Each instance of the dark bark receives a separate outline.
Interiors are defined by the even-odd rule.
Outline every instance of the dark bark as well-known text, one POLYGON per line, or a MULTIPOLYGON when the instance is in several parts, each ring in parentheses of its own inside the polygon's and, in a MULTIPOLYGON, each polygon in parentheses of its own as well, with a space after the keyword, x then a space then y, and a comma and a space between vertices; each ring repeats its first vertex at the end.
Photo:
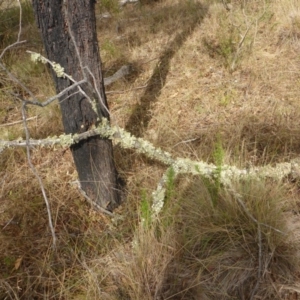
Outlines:
MULTIPOLYGON (((101 64, 96 33, 95 1, 91 0, 32 0, 38 26, 40 29, 47 56, 50 60, 60 64, 71 77, 77 81, 84 78, 84 71, 90 83, 80 86, 89 97, 97 101, 97 114, 93 109, 91 104, 82 94, 78 93, 65 100, 67 94, 59 99, 61 108, 64 127, 66 133, 80 133, 86 131, 99 122, 98 117, 109 117, 101 69, 101 64), (81 68, 80 62, 70 32, 75 40, 83 67, 87 66, 95 77, 95 83, 89 74, 81 68), (100 91, 101 100, 95 92, 96 88, 100 91)), ((91 199, 104 208, 111 210, 118 205, 120 198, 120 192, 118 188, 117 175, 113 159, 113 150, 111 141, 97 136, 81 142, 71 148, 82 188, 91 199)), ((68 79, 60 78, 52 71, 58 93, 71 84, 68 79)), ((74 89, 68 95, 72 94, 78 89, 74 89)))

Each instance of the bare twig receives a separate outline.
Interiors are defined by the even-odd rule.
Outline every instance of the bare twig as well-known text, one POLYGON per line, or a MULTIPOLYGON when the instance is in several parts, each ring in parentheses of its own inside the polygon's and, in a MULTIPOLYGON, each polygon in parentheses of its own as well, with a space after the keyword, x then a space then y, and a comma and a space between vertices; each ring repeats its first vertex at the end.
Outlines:
MULTIPOLYGON (((74 80, 71 76, 64 72, 64 68, 58 64, 50 61, 50 60, 38 53, 30 51, 26 51, 26 52, 31 54, 31 57, 34 62, 39 61, 45 64, 46 63, 50 64, 53 69, 56 73, 58 77, 68 78, 74 84, 62 91, 57 95, 45 101, 45 105, 49 104, 50 103, 67 92, 68 91, 76 87, 77 87, 81 94, 93 105, 93 100, 84 92, 80 86, 80 84, 88 82, 86 77, 84 74, 84 79, 83 79, 78 82, 74 80)), ((31 101, 30 105, 31 104, 33 104, 41 106, 40 102, 36 100, 35 101, 31 101)))
POLYGON ((2 70, 6 72, 6 73, 10 78, 10 79, 16 83, 34 99, 35 99, 34 95, 31 92, 27 87, 23 84, 10 72, 7 69, 1 62, 2 59, 5 53, 10 49, 20 44, 22 44, 26 42, 25 40, 21 41, 20 41, 22 29, 22 7, 20 1, 21 0, 17 0, 19 7, 19 29, 17 39, 17 41, 9 45, 5 48, 3 50, 0 55, 0 66, 2 70))
MULTIPOLYGON (((2 124, 1 123, 0 128, 5 127, 12 126, 18 124, 23 123, 23 120, 19 120, 19 121, 12 122, 10 123, 2 124)), ((37 116, 32 117, 28 118, 27 117, 27 121, 33 120, 37 119, 37 116)))
POLYGON ((33 93, 18 79, 0 62, 0 67, 5 73, 6 71, 6 73, 10 79, 18 85, 28 94, 29 94, 32 99, 34 99, 34 101, 38 101, 35 97, 33 93))
POLYGON ((28 41, 24 40, 22 41, 18 41, 13 43, 8 46, 2 51, 0 55, 0 58, 1 60, 6 52, 7 51, 12 48, 16 46, 27 42, 28 41))
POLYGON ((96 80, 93 73, 92 73, 88 67, 84 67, 84 69, 86 69, 92 78, 93 79, 94 87, 96 93, 100 102, 101 102, 102 106, 106 112, 107 112, 109 116, 110 114, 110 113, 108 109, 103 100, 99 90, 98 91, 96 80))
POLYGON ((81 92, 79 90, 73 93, 69 94, 68 95, 68 96, 60 100, 60 104, 61 103, 71 97, 81 92))
MULTIPOLYGON (((75 82, 70 86, 66 88, 62 91, 56 95, 39 104, 35 102, 31 103, 29 101, 29 104, 33 104, 38 105, 42 107, 49 105, 52 102, 65 94, 76 87, 79 87, 81 84, 86 83, 86 79, 80 81, 76 82, 75 82)), ((68 95, 64 100, 65 100, 72 96, 70 95, 68 95)))
POLYGON ((243 45, 246 37, 248 34, 251 27, 249 26, 248 26, 238 45, 236 52, 235 52, 233 60, 230 68, 232 72, 235 68, 236 62, 238 58, 243 45))
MULTIPOLYGON (((263 17, 266 11, 265 2, 264 0, 264 9, 261 15, 254 21, 252 21, 249 25, 248 21, 248 17, 245 12, 245 9, 243 9, 243 14, 245 18, 245 22, 247 26, 247 28, 245 32, 242 36, 237 47, 237 49, 234 55, 230 69, 232 71, 234 71, 238 57, 239 57, 240 53, 246 38, 250 30, 252 25, 255 23, 257 28, 257 24, 259 20, 263 17)), ((225 1, 222 2, 225 4, 225 1)))
MULTIPOLYGON (((67 5, 68 5, 66 0, 63 0, 67 24, 68 32, 70 36, 74 46, 77 57, 79 62, 83 77, 87 80, 87 76, 85 72, 85 70, 87 71, 89 75, 93 78, 93 83, 94 83, 93 87, 104 110, 110 115, 110 113, 102 97, 100 92, 97 87, 97 83, 94 76, 88 67, 83 65, 82 59, 80 55, 78 47, 70 25, 69 18, 68 9, 67 5)), ((92 106, 93 106, 93 102, 90 98, 89 96, 84 94, 84 96, 88 99, 92 106)))
MULTIPOLYGON (((29 131, 27 126, 26 109, 26 101, 22 101, 22 116, 23 122, 26 138, 26 147, 27 157, 28 163, 33 173, 37 179, 39 183, 47 209, 48 217, 49 224, 53 240, 53 248, 57 247, 56 246, 56 238, 54 228, 53 228, 51 212, 49 202, 41 179, 32 163, 31 159, 30 150, 30 136, 29 131)), ((8 46, 1 52, 0 56, 0 60, 1 60, 6 52, 7 51, 17 45, 24 43, 26 41, 20 41, 22 30, 22 8, 20 0, 17 0, 19 7, 19 29, 17 38, 16 42, 8 46)), ((18 84, 25 91, 36 101, 35 97, 32 92, 11 73, 7 69, 0 61, 0 67, 9 76, 11 80, 18 84)))
POLYGON ((55 232, 52 221, 52 216, 49 201, 47 197, 43 183, 31 160, 30 147, 30 136, 29 131, 27 126, 26 113, 26 102, 23 102, 22 107, 22 115, 24 127, 26 138, 26 150, 28 163, 33 173, 37 179, 39 183, 46 206, 48 217, 48 221, 52 236, 52 243, 54 250, 56 247, 56 237, 55 232))
POLYGON ((84 71, 84 67, 82 61, 76 41, 72 31, 71 28, 69 20, 68 7, 68 2, 67 0, 63 0, 63 4, 66 18, 68 32, 70 36, 72 41, 75 48, 75 50, 80 66, 82 74, 83 77, 86 78, 86 75, 84 71))
POLYGON ((74 183, 76 184, 80 192, 88 202, 90 205, 94 207, 98 210, 105 214, 109 215, 111 217, 115 217, 115 214, 105 209, 99 205, 89 197, 88 196, 85 191, 81 188, 79 180, 72 183, 74 183))
POLYGON ((279 233, 286 235, 286 233, 280 230, 279 230, 272 226, 262 223, 261 223, 250 213, 242 199, 242 196, 239 194, 234 190, 230 187, 227 187, 235 197, 235 198, 239 204, 243 209, 244 211, 251 220, 258 225, 261 225, 271 229, 279 233))
POLYGON ((176 143, 173 147, 174 148, 179 145, 183 143, 187 143, 195 141, 201 139, 199 138, 195 138, 186 140, 176 143))
POLYGON ((21 5, 20 0, 17 0, 20 9, 19 10, 19 29, 17 39, 18 40, 14 43, 9 45, 1 52, 0 56, 0 60, 1 60, 5 53, 5 52, 14 47, 18 45, 27 42, 24 40, 25 41, 20 41, 22 29, 22 9, 21 5))
POLYGON ((8 220, 4 226, 2 228, 3 231, 14 219, 16 217, 14 216, 9 220, 8 220))
POLYGON ((20 298, 19 299, 18 295, 12 287, 7 281, 3 280, 0 281, 0 286, 2 285, 4 286, 4 290, 8 291, 6 293, 8 296, 5 297, 8 299, 7 297, 9 296, 11 300, 12 299, 19 300, 20 298))

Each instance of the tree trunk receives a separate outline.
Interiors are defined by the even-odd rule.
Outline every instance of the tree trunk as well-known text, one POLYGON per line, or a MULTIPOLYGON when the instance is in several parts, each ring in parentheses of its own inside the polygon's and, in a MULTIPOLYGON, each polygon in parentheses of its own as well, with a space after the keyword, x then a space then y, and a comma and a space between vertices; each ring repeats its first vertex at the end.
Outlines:
MULTIPOLYGON (((40 29, 47 56, 50 60, 60 64, 68 75, 71 75, 74 80, 78 81, 84 78, 83 71, 90 83, 81 85, 82 90, 97 103, 96 113, 88 99, 80 93, 74 93, 79 90, 76 88, 63 96, 59 99, 65 133, 80 133, 86 131, 98 123, 101 117, 109 118, 101 68, 101 64, 96 32, 95 1, 91 0, 33 0, 33 6, 38 26, 40 29), (94 80, 85 67, 89 69, 94 76, 94 80), (96 90, 100 92, 101 100, 97 95, 96 90), (68 95, 72 96, 66 99, 68 95)), ((97 136, 81 142, 71 147, 71 149, 82 188, 90 198, 102 207, 111 210, 120 203, 120 191, 118 187, 117 174, 113 159, 113 150, 111 141, 97 136)), ((71 85, 70 79, 60 78, 52 71, 57 93, 71 85)))

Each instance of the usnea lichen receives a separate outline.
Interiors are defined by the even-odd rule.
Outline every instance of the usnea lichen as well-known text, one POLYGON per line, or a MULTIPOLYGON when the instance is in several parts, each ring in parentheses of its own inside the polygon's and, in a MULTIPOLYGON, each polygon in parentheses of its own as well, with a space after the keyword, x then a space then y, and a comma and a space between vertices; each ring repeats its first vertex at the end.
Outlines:
POLYGON ((36 63, 38 62, 42 62, 41 63, 45 64, 47 63, 47 59, 42 56, 41 54, 37 53, 31 52, 31 60, 36 63))
POLYGON ((97 104, 95 99, 92 99, 91 104, 93 110, 96 114, 97 115, 98 115, 97 104))
POLYGON ((65 76, 64 69, 60 64, 53 62, 52 61, 52 65, 53 69, 57 76, 57 77, 61 78, 60 77, 64 78, 65 76))
POLYGON ((69 135, 64 134, 59 136, 60 141, 60 145, 63 147, 70 147, 73 143, 74 145, 74 139, 72 135, 73 134, 67 134, 69 135))
MULTIPOLYGON (((161 162, 174 170, 175 176, 179 174, 188 174, 199 175, 214 180, 217 166, 201 161, 194 161, 184 158, 173 159, 171 154, 159 148, 155 148, 155 146, 149 142, 131 135, 131 134, 123 129, 116 126, 112 127, 107 119, 103 118, 100 124, 95 128, 87 132, 80 134, 63 134, 58 137, 52 137, 42 140, 29 140, 29 144, 34 145, 50 147, 54 145, 59 145, 63 147, 68 147, 84 138, 98 134, 103 137, 110 139, 124 148, 133 149, 139 153, 143 153, 150 158, 161 162)), ((261 178, 272 178, 280 180, 289 175, 300 178, 300 166, 299 162, 293 161, 289 163, 278 164, 274 167, 270 166, 259 167, 247 169, 239 169, 235 166, 223 165, 220 174, 220 183, 230 188, 232 180, 244 177, 261 178)), ((153 199, 152 209, 155 216, 161 211, 164 204, 166 190, 165 185, 167 178, 167 171, 163 176, 155 191, 152 193, 153 199)), ((0 152, 9 147, 26 146, 26 140, 19 139, 14 141, 8 141, 0 140, 0 152)), ((40 59, 38 54, 34 59, 40 59)))
POLYGON ((53 69, 57 76, 58 77, 66 77, 66 73, 65 75, 64 69, 61 65, 55 62, 50 62, 44 57, 41 54, 33 52, 29 52, 31 55, 31 60, 36 63, 39 62, 45 64, 49 62, 52 66, 53 69))

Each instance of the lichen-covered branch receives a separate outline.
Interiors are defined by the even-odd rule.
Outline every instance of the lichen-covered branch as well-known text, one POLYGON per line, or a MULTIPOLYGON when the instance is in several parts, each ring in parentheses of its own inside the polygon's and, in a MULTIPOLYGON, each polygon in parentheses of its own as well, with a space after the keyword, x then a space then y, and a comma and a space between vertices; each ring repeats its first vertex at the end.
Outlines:
MULTIPOLYGON (((16 147, 25 147, 30 146, 51 147, 56 145, 64 147, 68 147, 82 140, 92 136, 99 135, 104 138, 108 138, 112 140, 123 148, 128 149, 132 149, 139 153, 143 154, 150 158, 158 161, 169 167, 161 179, 156 189, 153 193, 153 200, 152 209, 154 215, 158 215, 162 208, 164 203, 168 170, 171 168, 175 171, 175 176, 179 174, 188 174, 199 175, 214 180, 216 175, 217 166, 201 161, 195 161, 185 158, 173 158, 170 153, 156 147, 150 142, 132 135, 123 129, 116 126, 110 126, 108 119, 103 119, 99 126, 86 132, 79 134, 63 134, 59 136, 50 137, 38 140, 30 139, 28 141, 21 139, 10 141, 0 140, 0 154, 5 148, 16 147)), ((234 179, 249 178, 272 178, 279 181, 288 176, 295 178, 300 178, 300 161, 295 160, 284 163, 279 163, 274 166, 269 165, 260 167, 255 167, 247 169, 240 169, 234 166, 224 165, 222 167, 221 173, 219 174, 221 183, 226 187, 231 187, 231 183, 234 179)))
MULTIPOLYGON (((82 140, 92 136, 99 135, 104 138, 108 138, 119 144, 122 148, 129 149, 134 149, 137 153, 141 153, 152 159, 156 160, 167 166, 171 166, 174 170, 175 174, 191 174, 205 176, 203 177, 214 179, 215 173, 217 167, 213 164, 208 163, 201 161, 195 161, 185 158, 175 158, 168 152, 156 147, 150 142, 132 135, 123 129, 116 126, 110 126, 108 120, 103 118, 102 122, 96 127, 86 132, 79 134, 64 134, 39 140, 31 139, 29 141, 30 146, 50 147, 56 145, 64 147, 68 147, 82 140)), ((247 169, 240 169, 234 166, 226 165, 222 165, 221 176, 221 183, 226 184, 234 178, 249 177, 272 178, 281 180, 285 177, 290 175, 298 178, 300 173, 300 161, 294 160, 290 162, 282 163, 271 166, 255 167, 247 169)), ((26 141, 22 138, 12 141, 0 140, 0 152, 6 148, 15 147, 26 147, 26 141)))

